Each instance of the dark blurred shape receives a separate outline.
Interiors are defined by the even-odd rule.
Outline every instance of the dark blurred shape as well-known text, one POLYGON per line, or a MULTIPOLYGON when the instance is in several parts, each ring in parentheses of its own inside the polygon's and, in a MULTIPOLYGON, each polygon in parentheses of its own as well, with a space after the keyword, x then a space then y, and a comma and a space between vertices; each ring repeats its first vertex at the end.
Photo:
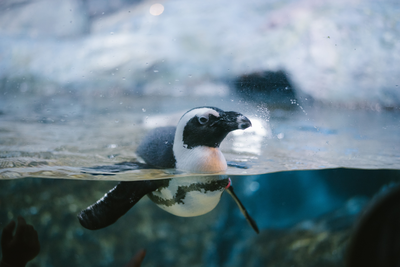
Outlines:
POLYGON ((348 267, 396 267, 400 266, 400 186, 397 185, 386 189, 380 194, 370 203, 361 217, 355 228, 349 244, 346 265, 348 267))
POLYGON ((37 232, 32 225, 27 224, 23 217, 19 216, 16 224, 13 220, 3 228, 1 239, 2 258, 0 262, 0 267, 24 267, 27 263, 35 258, 39 254, 40 250, 40 245, 37 232), (12 233, 16 227, 15 234, 12 233))
POLYGON ((246 99, 257 102, 264 102, 275 107, 284 108, 290 108, 296 106, 297 102, 295 94, 295 89, 287 74, 283 70, 277 71, 269 71, 257 72, 243 75, 234 81, 234 85, 235 89, 240 96, 246 99))

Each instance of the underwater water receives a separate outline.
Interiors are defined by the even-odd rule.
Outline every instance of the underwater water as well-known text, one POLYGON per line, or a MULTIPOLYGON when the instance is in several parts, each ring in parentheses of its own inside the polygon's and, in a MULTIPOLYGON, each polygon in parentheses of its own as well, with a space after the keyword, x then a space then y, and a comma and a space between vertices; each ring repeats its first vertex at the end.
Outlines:
POLYGON ((390 170, 330 169, 330 170, 294 171, 232 178, 236 193, 260 228, 260 234, 256 234, 247 223, 232 199, 225 193, 214 210, 202 216, 185 218, 172 215, 160 209, 146 197, 141 200, 125 215, 114 224, 104 229, 93 231, 83 228, 79 223, 77 217, 78 212, 94 202, 115 185, 116 181, 83 181, 63 179, 49 179, 29 178, 0 181, 0 226, 2 227, 18 215, 22 216, 38 230, 41 247, 41 253, 27 266, 124 266, 139 249, 146 248, 147 254, 142 266, 324 266, 343 266, 344 257, 350 234, 354 224, 366 204, 384 187, 390 184, 400 182, 400 170, 390 170))

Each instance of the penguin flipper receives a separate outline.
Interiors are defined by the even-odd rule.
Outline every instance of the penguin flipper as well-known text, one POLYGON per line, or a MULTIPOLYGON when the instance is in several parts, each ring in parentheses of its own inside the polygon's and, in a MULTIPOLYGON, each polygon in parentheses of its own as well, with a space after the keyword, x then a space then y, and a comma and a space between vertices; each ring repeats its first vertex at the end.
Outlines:
POLYGON ((95 230, 104 228, 114 223, 139 201, 144 195, 157 189, 163 182, 158 180, 156 181, 150 181, 120 182, 100 199, 95 203, 79 213, 78 218, 82 226, 90 230, 95 230))
POLYGON ((226 189, 226 191, 230 194, 237 204, 240 210, 245 217, 247 221, 251 226, 258 235, 259 233, 259 229, 254 219, 250 216, 245 208, 239 199, 236 195, 231 184, 226 189))

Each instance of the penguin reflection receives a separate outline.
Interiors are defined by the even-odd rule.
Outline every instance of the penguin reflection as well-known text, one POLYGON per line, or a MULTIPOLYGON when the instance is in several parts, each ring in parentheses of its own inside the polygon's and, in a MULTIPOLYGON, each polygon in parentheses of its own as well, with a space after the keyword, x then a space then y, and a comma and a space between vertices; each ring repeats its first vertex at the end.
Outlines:
POLYGON ((203 175, 191 177, 161 180, 121 182, 97 202, 81 212, 78 216, 80 222, 85 228, 93 230, 104 228, 112 224, 138 202, 145 194, 162 209, 178 216, 186 217, 202 215, 214 209, 225 190, 231 195, 254 230, 258 233, 258 228, 255 222, 249 215, 235 194, 229 178, 225 175, 204 175, 223 172, 227 169, 227 162, 219 147, 222 142, 229 132, 239 129, 243 130, 251 126, 250 120, 242 114, 232 111, 226 112, 216 107, 199 107, 187 111, 181 118, 176 127, 164 127, 156 128, 147 135, 137 149, 137 154, 147 163, 139 166, 143 168, 173 168, 203 175))

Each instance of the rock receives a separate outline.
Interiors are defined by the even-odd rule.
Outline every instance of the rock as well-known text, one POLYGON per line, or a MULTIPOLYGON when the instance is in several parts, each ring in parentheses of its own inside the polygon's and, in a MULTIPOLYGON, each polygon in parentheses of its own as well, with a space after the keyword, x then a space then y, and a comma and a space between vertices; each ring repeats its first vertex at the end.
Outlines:
POLYGON ((239 96, 247 100, 253 101, 257 103, 267 103, 269 108, 275 107, 282 108, 292 108, 297 101, 297 97, 295 95, 295 89, 288 77, 282 70, 280 70, 275 72, 271 71, 258 72, 244 75, 234 80, 232 85, 239 96))

